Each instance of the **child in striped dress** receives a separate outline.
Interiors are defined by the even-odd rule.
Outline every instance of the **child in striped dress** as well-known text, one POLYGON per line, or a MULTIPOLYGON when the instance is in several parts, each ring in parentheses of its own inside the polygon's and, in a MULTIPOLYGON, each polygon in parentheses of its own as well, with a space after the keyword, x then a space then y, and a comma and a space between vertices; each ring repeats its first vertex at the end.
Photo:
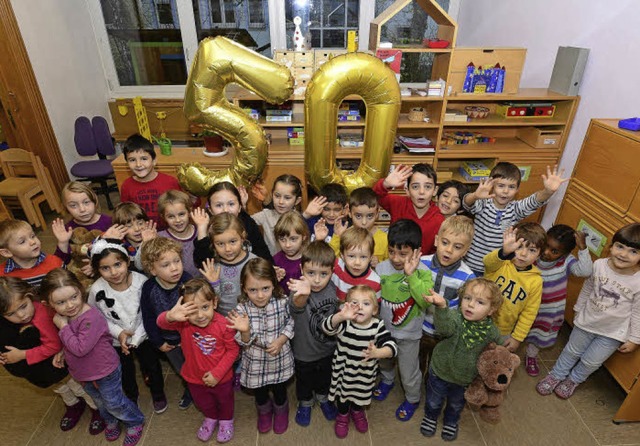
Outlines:
POLYGON ((335 433, 338 438, 344 438, 348 435, 350 415, 358 432, 364 433, 368 431, 368 423, 363 406, 370 404, 378 370, 378 359, 396 357, 397 347, 383 321, 374 316, 378 311, 378 302, 375 291, 371 287, 364 285, 356 285, 347 291, 346 302, 340 311, 324 320, 322 329, 328 335, 337 337, 337 347, 333 355, 332 373, 329 400, 335 402, 338 409, 335 426, 335 433))
POLYGON ((586 238, 585 233, 576 231, 566 225, 561 224, 551 227, 547 233, 547 244, 536 264, 540 271, 543 279, 542 299, 538 314, 525 341, 527 342, 525 368, 527 373, 531 376, 536 376, 540 373, 537 358, 539 349, 551 347, 555 344, 558 333, 563 323, 569 275, 572 274, 579 277, 587 277, 592 274, 593 263, 586 245, 586 238), (579 248, 577 260, 571 253, 576 246, 579 248))

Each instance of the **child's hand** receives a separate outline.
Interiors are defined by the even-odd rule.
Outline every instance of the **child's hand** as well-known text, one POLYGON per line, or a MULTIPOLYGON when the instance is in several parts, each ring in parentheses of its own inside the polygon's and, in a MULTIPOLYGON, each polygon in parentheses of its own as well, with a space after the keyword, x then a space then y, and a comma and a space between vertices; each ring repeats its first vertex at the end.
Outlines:
POLYGON ((193 222, 199 231, 202 228, 204 228, 205 234, 208 227, 210 221, 210 217, 208 212, 203 208, 196 208, 191 211, 190 215, 193 222))
POLYGON ((370 263, 370 267, 373 269, 375 269, 379 263, 379 261, 378 257, 374 255, 374 256, 371 257, 370 263))
POLYGON ((583 250, 587 248, 586 239, 586 233, 581 231, 576 231, 575 234, 575 238, 576 244, 579 250, 583 250))
POLYGON ((405 259, 404 269, 405 275, 409 276, 413 274, 417 269, 420 263, 421 253, 421 249, 414 249, 411 255, 405 259))
POLYGON ((524 239, 520 238, 519 240, 517 237, 517 230, 513 227, 509 227, 505 232, 503 236, 503 255, 509 255, 515 252, 524 243, 524 239))
POLYGON ((153 239, 157 237, 157 226, 156 222, 152 220, 149 220, 144 223, 143 229, 141 231, 142 243, 153 239))
POLYGON ((203 376, 202 379, 205 385, 209 387, 215 387, 216 384, 217 386, 218 380, 215 379, 211 373, 212 372, 207 371, 203 376))
POLYGON ((510 336, 504 341, 503 346, 513 353, 517 350, 521 343, 521 342, 516 340, 510 336))
POLYGON ((412 175, 412 167, 404 165, 399 165, 384 179, 383 186, 387 189, 391 189, 404 186, 406 184, 406 180, 412 175))
POLYGON ((268 354, 275 357, 279 354, 284 344, 286 343, 287 339, 285 336, 280 336, 274 340, 269 344, 265 350, 268 354))
POLYGON ((303 214, 304 217, 307 218, 314 216, 320 215, 327 203, 326 197, 322 196, 317 196, 310 202, 309 202, 303 214))
POLYGON ((309 281, 306 277, 302 276, 299 280, 297 279, 290 279, 287 284, 290 291, 294 292, 294 296, 309 296, 311 292, 311 286, 309 281))
POLYGON ((314 231, 315 239, 320 241, 324 241, 328 236, 329 232, 325 222, 324 218, 320 218, 315 224, 314 227, 314 231))
POLYGON ((364 360, 367 361, 373 359, 381 359, 389 357, 389 347, 377 348, 373 342, 369 342, 368 347, 364 351, 364 360))
POLYGON ((125 355, 129 355, 130 351, 129 352, 130 345, 128 344, 129 338, 133 336, 135 334, 134 333, 128 330, 122 330, 118 336, 118 340, 120 344, 120 346, 122 350, 125 355))
POLYGON ((165 342, 159 348, 159 350, 165 353, 166 353, 172 350, 176 347, 175 345, 171 345, 165 342))
POLYGON ((569 181, 570 178, 561 178, 564 173, 564 169, 561 169, 558 174, 558 167, 559 166, 555 165, 552 171, 548 165, 546 175, 542 174, 543 185, 546 192, 550 195, 556 192, 563 183, 569 181))
POLYGON ((493 177, 485 180, 480 180, 479 184, 475 192, 473 192, 475 199, 488 199, 493 198, 496 194, 491 193, 493 188, 494 181, 493 177))
POLYGON ((249 318, 247 314, 239 314, 236 310, 231 310, 226 318, 229 323, 227 326, 227 328, 236 330, 241 333, 245 332, 249 332, 250 329, 249 318))
POLYGON ((264 183, 261 179, 255 183, 251 189, 252 194, 258 201, 264 205, 266 203, 268 204, 269 201, 266 201, 269 195, 268 191, 264 184, 264 183))
POLYGON ((92 277, 94 276, 94 272, 93 268, 89 259, 83 259, 82 262, 86 264, 80 268, 80 272, 87 276, 88 277, 92 277))
POLYGON ((102 234, 101 238, 106 239, 115 239, 122 240, 125 236, 127 232, 127 229, 125 225, 115 224, 110 227, 102 234))
POLYGON ((636 350, 639 346, 639 345, 634 343, 630 341, 628 341, 619 346, 617 350, 622 353, 631 353, 636 350))
POLYGON ((243 186, 238 186, 237 189, 239 193, 241 201, 241 205, 243 209, 246 209, 247 204, 249 197, 245 187, 243 186))
POLYGON ((70 241, 73 232, 72 228, 66 228, 64 222, 61 218, 56 218, 51 224, 52 231, 58 243, 67 243, 70 241))
POLYGON ((220 276, 221 266, 216 264, 213 259, 206 259, 202 264, 203 268, 198 270, 209 282, 213 283, 218 281, 220 276))
POLYGON ((54 317, 53 318, 53 322, 60 331, 64 326, 68 325, 68 318, 57 313, 56 313, 54 317))
POLYGON ((342 218, 344 217, 340 217, 335 220, 334 227, 334 234, 339 237, 341 237, 349 226, 348 221, 342 218))
POLYGON ((441 295, 437 293, 432 289, 429 290, 430 294, 423 294, 423 298, 426 302, 434 305, 440 308, 444 308, 448 307, 446 299, 441 295))
POLYGON ((188 317, 197 312, 194 302, 183 303, 183 297, 180 297, 176 304, 172 309, 167 312, 166 317, 167 322, 184 322, 188 320, 188 317))
POLYGON ((283 280, 286 276, 286 270, 280 267, 276 266, 274 266, 274 269, 276 273, 276 277, 278 281, 279 282, 283 280))
POLYGON ((63 368, 65 364, 64 363, 64 353, 65 352, 61 351, 54 355, 52 362, 53 366, 57 368, 63 368))
POLYGON ((5 346, 6 352, 0 354, 0 364, 12 364, 26 359, 26 351, 24 350, 18 349, 12 346, 5 346))
POLYGON ((358 304, 351 302, 345 302, 341 309, 340 310, 339 314, 345 319, 343 320, 351 320, 355 319, 359 308, 358 304))

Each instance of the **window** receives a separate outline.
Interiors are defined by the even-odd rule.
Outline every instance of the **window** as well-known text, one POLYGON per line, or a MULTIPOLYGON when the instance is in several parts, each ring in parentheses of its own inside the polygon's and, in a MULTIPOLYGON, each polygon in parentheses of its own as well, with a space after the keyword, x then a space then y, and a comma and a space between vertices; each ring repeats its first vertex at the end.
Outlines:
POLYGON ((285 0, 286 28, 288 35, 292 35, 295 29, 292 18, 299 16, 302 20, 301 31, 307 40, 311 39, 311 48, 346 48, 348 30, 359 30, 359 17, 360 1, 356 0, 285 0))
MULTIPOLYGON (((200 41, 209 36, 224 35, 270 58, 274 49, 292 49, 293 17, 299 15, 303 21, 302 32, 308 36, 313 48, 346 48, 348 30, 358 30, 361 50, 367 48, 370 21, 394 0, 87 0, 112 97, 128 97, 140 95, 147 97, 182 97, 189 70, 200 41)), ((416 39, 412 21, 406 18, 398 26, 403 39, 416 39)), ((454 9, 461 0, 440 0, 445 7, 450 2, 454 9)))

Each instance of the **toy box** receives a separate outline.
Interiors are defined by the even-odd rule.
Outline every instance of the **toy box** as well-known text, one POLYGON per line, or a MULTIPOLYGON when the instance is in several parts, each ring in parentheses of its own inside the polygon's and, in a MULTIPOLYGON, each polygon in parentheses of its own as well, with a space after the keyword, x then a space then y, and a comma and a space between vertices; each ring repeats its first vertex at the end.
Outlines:
POLYGON ((489 159, 487 160, 478 160, 462 161, 459 170, 460 174, 468 181, 477 181, 488 178, 490 174, 493 163, 493 160, 489 159))
POLYGON ((520 118, 524 117, 529 118, 552 118, 555 113, 556 106, 551 103, 526 103, 506 102, 498 105, 496 108, 496 114, 506 118, 520 118))
POLYGON ((560 146, 560 142, 562 135, 562 128, 544 128, 526 127, 517 130, 516 137, 534 148, 557 148, 560 146))

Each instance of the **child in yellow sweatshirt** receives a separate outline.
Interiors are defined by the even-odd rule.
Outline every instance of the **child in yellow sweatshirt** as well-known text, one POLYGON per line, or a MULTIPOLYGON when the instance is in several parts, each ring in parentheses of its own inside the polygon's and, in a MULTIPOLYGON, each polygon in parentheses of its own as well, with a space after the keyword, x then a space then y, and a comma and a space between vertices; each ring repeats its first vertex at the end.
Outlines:
POLYGON ((511 351, 516 351, 520 344, 526 337, 535 319, 541 302, 542 286, 542 280, 540 271, 534 264, 545 247, 546 241, 546 232, 539 224, 530 222, 521 222, 505 231, 503 239, 503 247, 486 255, 483 260, 485 268, 485 278, 495 282, 501 290, 504 300, 494 320, 502 335, 506 336, 503 345, 511 351))

